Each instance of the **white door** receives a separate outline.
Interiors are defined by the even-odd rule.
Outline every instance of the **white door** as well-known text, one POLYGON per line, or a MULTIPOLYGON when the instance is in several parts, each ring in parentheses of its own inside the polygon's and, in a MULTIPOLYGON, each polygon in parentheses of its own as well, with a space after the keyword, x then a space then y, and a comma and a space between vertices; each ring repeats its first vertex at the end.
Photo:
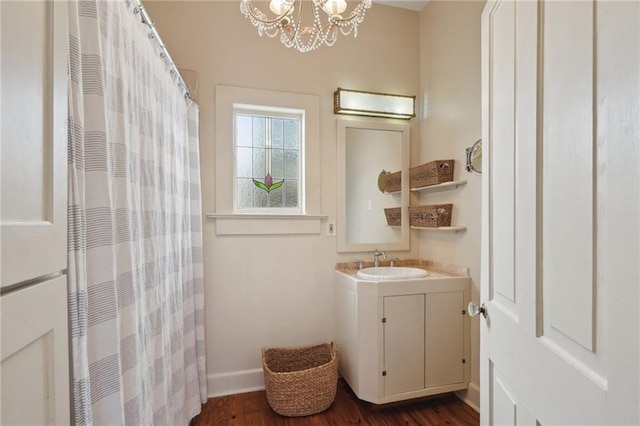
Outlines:
POLYGON ((486 303, 487 319, 481 319, 481 424, 541 425, 635 425, 640 424, 639 314, 640 252, 640 130, 640 1, 489 1, 482 18, 483 124, 483 223, 481 299, 486 303))
POLYGON ((0 277, 1 347, 0 370, 0 425, 70 424, 67 301, 66 195, 67 191, 67 48, 68 44, 67 3, 62 1, 1 1, 0 5, 1 102, 0 117, 1 138, 0 143, 1 175, 0 182, 1 270, 0 277))

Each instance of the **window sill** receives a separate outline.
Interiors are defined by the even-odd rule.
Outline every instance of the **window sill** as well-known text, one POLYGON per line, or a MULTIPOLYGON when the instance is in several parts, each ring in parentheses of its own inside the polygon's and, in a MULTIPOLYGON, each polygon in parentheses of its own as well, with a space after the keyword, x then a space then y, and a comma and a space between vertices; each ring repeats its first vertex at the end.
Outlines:
POLYGON ((206 215, 207 219, 215 219, 216 223, 216 235, 271 235, 294 234, 320 234, 322 229, 321 226, 321 221, 327 219, 327 215, 289 214, 226 214, 210 213, 206 215))

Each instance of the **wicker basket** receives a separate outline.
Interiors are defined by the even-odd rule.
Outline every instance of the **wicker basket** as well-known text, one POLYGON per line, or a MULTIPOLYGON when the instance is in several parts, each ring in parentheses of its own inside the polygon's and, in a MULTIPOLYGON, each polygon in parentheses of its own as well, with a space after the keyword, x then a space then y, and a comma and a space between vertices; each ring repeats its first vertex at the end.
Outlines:
POLYGON ((452 204, 438 204, 436 205, 409 206, 409 214, 410 226, 425 227, 439 227, 450 226, 451 222, 452 204))
POLYGON ((390 226, 400 226, 401 224, 401 207, 398 207, 394 208, 384 208, 387 224, 390 226))
POLYGON ((384 176, 385 184, 385 192, 394 192, 401 191, 401 171, 399 171, 394 173, 390 173, 384 176))
POLYGON ((451 181, 453 180, 454 160, 437 160, 411 168, 410 169, 410 188, 418 188, 451 181))
POLYGON ((262 349, 262 356, 265 386, 268 403, 276 413, 289 417, 310 415, 324 411, 332 404, 335 398, 337 386, 337 351, 335 343, 331 342, 307 347, 262 349))

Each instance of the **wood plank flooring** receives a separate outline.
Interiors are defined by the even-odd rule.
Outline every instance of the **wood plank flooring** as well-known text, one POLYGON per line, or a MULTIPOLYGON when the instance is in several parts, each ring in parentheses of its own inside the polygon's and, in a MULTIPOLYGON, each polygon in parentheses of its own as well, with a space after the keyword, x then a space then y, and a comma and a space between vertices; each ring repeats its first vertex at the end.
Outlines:
POLYGON ((328 410, 312 416, 291 418, 278 415, 269 406, 264 391, 233 395, 209 399, 203 406, 201 414, 192 420, 191 426, 242 426, 246 425, 283 426, 320 426, 329 425, 392 426, 479 425, 479 414, 452 394, 420 401, 389 406, 377 406, 358 400, 344 380, 339 380, 335 402, 328 410))

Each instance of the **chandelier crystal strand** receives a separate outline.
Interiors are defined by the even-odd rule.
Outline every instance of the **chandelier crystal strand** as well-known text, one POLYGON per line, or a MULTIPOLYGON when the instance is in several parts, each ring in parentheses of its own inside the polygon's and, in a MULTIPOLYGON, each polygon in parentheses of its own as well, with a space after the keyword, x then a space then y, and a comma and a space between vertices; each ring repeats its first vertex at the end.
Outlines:
POLYGON ((352 34, 357 37, 357 26, 363 22, 366 10, 370 8, 373 0, 270 0, 268 11, 264 12, 254 6, 252 0, 241 0, 240 5, 241 12, 256 28, 260 36, 266 35, 273 38, 280 33, 280 41, 287 47, 292 47, 302 52, 312 51, 323 45, 331 46, 336 42, 339 32, 344 35, 352 34), (303 24, 303 12, 305 8, 310 8, 313 15, 313 22, 307 25, 303 24), (349 4, 357 3, 347 17, 343 17, 342 13, 346 12, 349 4))

